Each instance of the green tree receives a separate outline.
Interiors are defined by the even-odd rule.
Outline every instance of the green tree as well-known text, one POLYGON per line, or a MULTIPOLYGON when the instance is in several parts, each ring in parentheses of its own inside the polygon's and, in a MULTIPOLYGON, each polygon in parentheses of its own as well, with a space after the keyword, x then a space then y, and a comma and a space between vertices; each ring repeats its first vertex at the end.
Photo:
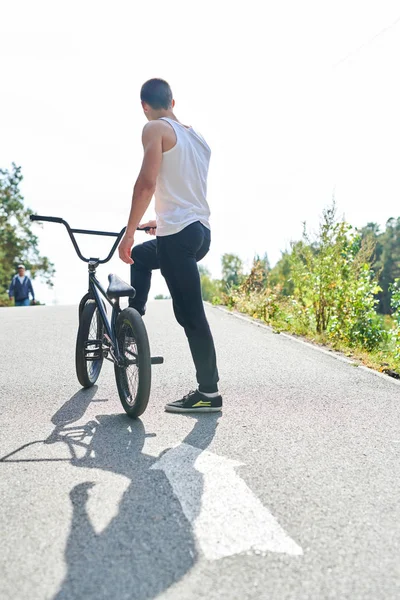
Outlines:
POLYGON ((396 219, 392 218, 387 221, 385 231, 380 233, 378 224, 373 223, 369 223, 359 231, 363 239, 373 241, 375 246, 372 258, 371 256, 373 270, 378 280, 381 291, 377 294, 378 302, 378 312, 388 315, 391 311, 391 302, 392 286, 395 280, 400 277, 400 218, 396 219))
POLYGON ((22 180, 21 167, 17 167, 13 162, 11 171, 0 169, 0 295, 4 295, 9 286, 12 277, 16 270, 18 264, 22 262, 31 273, 33 279, 39 274, 51 288, 55 271, 54 266, 46 256, 40 255, 38 247, 38 238, 32 232, 29 216, 33 211, 29 208, 24 206, 24 199, 20 191, 20 185, 22 180))
POLYGON ((291 265, 290 252, 286 251, 281 253, 281 257, 276 264, 271 270, 269 274, 269 281, 271 286, 279 289, 284 296, 291 296, 294 290, 294 286, 293 281, 291 277, 291 265))
POLYGON ((396 359, 400 360, 400 279, 396 279, 391 286, 391 306, 393 321, 393 328, 391 334, 392 339, 394 346, 394 355, 396 359))
POLYGON ((266 273, 269 273, 271 269, 269 261, 267 252, 265 252, 263 256, 264 257, 261 257, 258 255, 255 256, 254 261, 262 265, 262 266, 266 273))
POLYGON ((382 248, 379 258, 376 263, 376 267, 379 272, 379 280, 382 291, 379 298, 380 304, 380 309, 382 313, 387 314, 391 312, 391 291, 394 281, 400 277, 400 217, 396 219, 392 218, 386 222, 386 231, 377 238, 382 248))
POLYGON ((267 285, 269 273, 270 273, 271 269, 267 253, 265 252, 262 258, 258 255, 256 255, 253 261, 253 268, 257 266, 260 273, 261 280, 264 287, 267 285))
POLYGON ((218 298, 220 302, 221 288, 221 281, 212 279, 210 271, 203 265, 198 265, 199 270, 201 283, 202 293, 203 300, 210 302, 215 302, 218 298))
POLYGON ((243 265, 242 261, 238 256, 234 254, 229 254, 227 253, 223 255, 221 260, 222 264, 222 281, 226 290, 232 287, 240 285, 243 279, 243 265))

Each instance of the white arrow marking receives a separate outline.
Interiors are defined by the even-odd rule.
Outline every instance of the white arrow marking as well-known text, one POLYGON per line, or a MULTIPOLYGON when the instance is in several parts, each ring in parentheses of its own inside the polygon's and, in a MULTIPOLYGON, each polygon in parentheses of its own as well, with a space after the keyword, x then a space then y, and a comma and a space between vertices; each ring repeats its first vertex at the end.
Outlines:
POLYGON ((242 464, 183 443, 166 452, 151 468, 163 470, 168 478, 174 492, 181 504, 183 512, 191 524, 202 551, 207 559, 214 560, 244 552, 263 553, 267 551, 295 555, 301 555, 304 551, 285 532, 274 517, 235 472, 233 468, 242 464))

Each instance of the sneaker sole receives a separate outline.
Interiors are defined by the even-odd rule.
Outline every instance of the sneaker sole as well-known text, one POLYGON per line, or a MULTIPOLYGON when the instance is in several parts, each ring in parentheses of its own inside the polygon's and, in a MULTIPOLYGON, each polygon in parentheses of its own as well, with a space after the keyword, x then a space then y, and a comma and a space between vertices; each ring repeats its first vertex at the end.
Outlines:
POLYGON ((165 410, 166 412, 187 413, 211 412, 218 412, 222 410, 222 407, 211 407, 189 408, 182 408, 170 406, 166 405, 165 410))

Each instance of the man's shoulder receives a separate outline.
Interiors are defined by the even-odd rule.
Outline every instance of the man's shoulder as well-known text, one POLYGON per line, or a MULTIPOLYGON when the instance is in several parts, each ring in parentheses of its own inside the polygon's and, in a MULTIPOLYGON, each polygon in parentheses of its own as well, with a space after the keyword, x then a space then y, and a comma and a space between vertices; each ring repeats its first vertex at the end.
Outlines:
POLYGON ((170 130, 171 128, 167 121, 161 119, 157 119, 157 120, 150 121, 144 125, 143 129, 143 133, 148 132, 158 132, 162 133, 162 132, 170 130))
POLYGON ((174 134, 172 126, 166 121, 159 119, 158 120, 150 121, 144 126, 142 135, 142 139, 144 146, 154 141, 159 141, 163 140, 168 139, 174 134))

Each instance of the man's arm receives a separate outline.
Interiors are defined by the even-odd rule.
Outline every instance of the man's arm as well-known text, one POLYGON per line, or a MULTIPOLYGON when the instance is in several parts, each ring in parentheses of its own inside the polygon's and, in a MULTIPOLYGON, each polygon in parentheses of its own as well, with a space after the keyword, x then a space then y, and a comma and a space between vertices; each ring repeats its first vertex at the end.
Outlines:
POLYGON ((28 292, 29 290, 32 296, 32 300, 35 301, 35 299, 32 283, 30 278, 28 281, 28 292))
POLYGON ((157 177, 160 169, 162 158, 162 124, 156 121, 152 121, 147 124, 143 130, 142 140, 144 149, 144 154, 142 166, 138 177, 134 187, 131 209, 125 234, 119 246, 119 256, 126 264, 132 264, 131 251, 133 245, 135 232, 143 216, 149 205, 155 190, 157 177))

